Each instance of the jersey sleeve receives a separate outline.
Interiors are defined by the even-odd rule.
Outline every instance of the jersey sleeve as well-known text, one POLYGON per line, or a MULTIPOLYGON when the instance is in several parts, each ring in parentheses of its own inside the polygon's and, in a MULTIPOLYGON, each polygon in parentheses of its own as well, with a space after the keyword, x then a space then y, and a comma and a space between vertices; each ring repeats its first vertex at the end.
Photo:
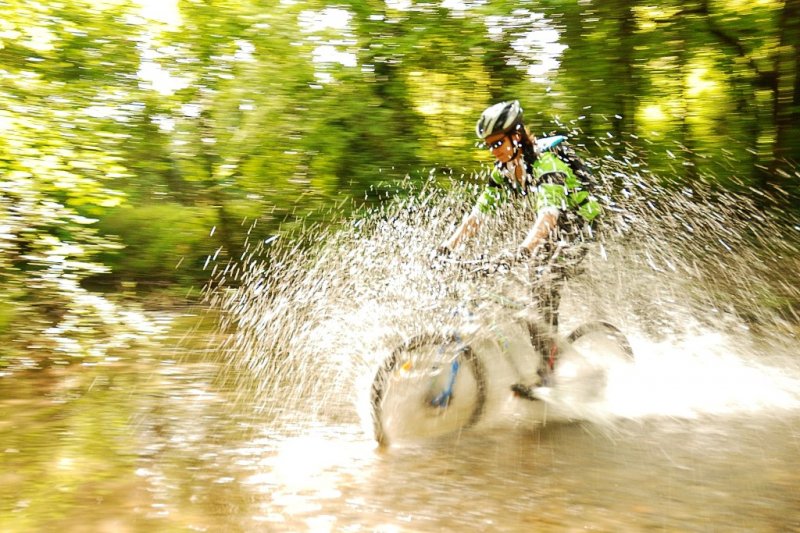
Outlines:
POLYGON ((497 208, 508 200, 508 194, 502 186, 502 177, 497 169, 492 169, 489 179, 492 183, 486 186, 479 196, 475 206, 475 210, 482 214, 489 214, 495 212, 497 208))
POLYGON ((482 214, 489 214, 495 212, 498 206, 503 203, 504 198, 501 190, 495 187, 487 186, 479 196, 475 206, 475 209, 482 214))

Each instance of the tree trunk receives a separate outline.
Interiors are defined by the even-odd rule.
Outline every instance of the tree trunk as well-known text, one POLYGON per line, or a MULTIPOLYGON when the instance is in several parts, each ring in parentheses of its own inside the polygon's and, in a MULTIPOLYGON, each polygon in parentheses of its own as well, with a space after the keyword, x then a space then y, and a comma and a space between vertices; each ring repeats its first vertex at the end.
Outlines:
MULTIPOLYGON (((779 32, 780 38, 778 52, 775 59, 775 71, 777 75, 774 98, 774 115, 776 138, 773 153, 773 178, 779 186, 787 185, 793 165, 800 159, 800 0, 785 0, 779 21, 779 32)), ((797 183, 788 183, 792 188, 798 188, 797 183)))
POLYGON ((621 21, 619 43, 617 58, 619 85, 620 89, 617 94, 617 106, 618 112, 614 119, 614 135, 619 142, 618 151, 624 151, 623 139, 626 134, 635 134, 635 116, 637 108, 637 91, 634 72, 635 19, 634 7, 636 3, 629 3, 623 9, 623 17, 621 21))
MULTIPOLYGON (((585 12, 587 8, 583 5, 579 4, 564 10, 561 15, 564 23, 564 41, 567 46, 562 63, 562 69, 569 70, 571 62, 577 65, 591 61, 596 53, 586 42, 586 36, 591 31, 584 25, 585 12)), ((582 136, 586 139, 599 136, 600 132, 595 129, 594 111, 593 107, 596 103, 596 95, 592 93, 591 83, 582 83, 572 89, 570 96, 576 99, 576 110, 588 110, 584 113, 585 117, 581 122, 582 136)))
POLYGON ((681 98, 683 106, 681 117, 680 144, 683 151, 683 162, 686 173, 685 178, 691 181, 697 178, 697 159, 691 125, 689 119, 692 113, 691 100, 688 95, 689 89, 688 85, 690 60, 689 42, 688 35, 691 29, 688 27, 689 21, 683 20, 684 27, 681 29, 682 37, 682 48, 678 53, 681 82, 681 98))

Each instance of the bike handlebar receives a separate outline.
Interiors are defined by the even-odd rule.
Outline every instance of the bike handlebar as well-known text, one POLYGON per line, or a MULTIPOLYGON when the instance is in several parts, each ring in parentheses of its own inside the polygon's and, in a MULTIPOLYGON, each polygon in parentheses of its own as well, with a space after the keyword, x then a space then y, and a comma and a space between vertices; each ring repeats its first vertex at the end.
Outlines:
POLYGON ((469 260, 438 256, 434 258, 432 265, 433 269, 439 269, 443 266, 453 266, 461 268, 471 274, 488 275, 500 272, 503 273, 510 271, 514 266, 532 261, 536 258, 532 256, 525 257, 520 254, 501 253, 493 257, 485 257, 479 256, 478 258, 469 260))
POLYGON ((478 274, 487 275, 499 272, 504 273, 511 271, 513 267, 524 264, 528 265, 540 273, 548 267, 557 263, 559 258, 566 248, 559 243, 551 247, 538 247, 535 251, 531 252, 526 249, 521 248, 514 252, 503 251, 492 257, 479 256, 475 259, 467 260, 451 257, 450 252, 442 253, 438 250, 433 254, 431 266, 435 269, 439 269, 446 264, 460 267, 472 274, 478 274))

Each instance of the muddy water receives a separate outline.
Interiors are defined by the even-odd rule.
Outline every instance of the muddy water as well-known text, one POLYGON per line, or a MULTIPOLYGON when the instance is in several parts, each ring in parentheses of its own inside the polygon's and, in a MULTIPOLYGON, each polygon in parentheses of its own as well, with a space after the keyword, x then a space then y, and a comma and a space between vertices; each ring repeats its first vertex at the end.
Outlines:
POLYGON ((593 529, 610 531, 656 529, 679 530, 744 530, 781 531, 798 527, 797 473, 787 469, 798 452, 797 421, 727 419, 689 423, 662 420, 622 426, 612 435, 600 434, 582 425, 560 425, 537 431, 513 429, 392 450, 381 454, 366 453, 365 443, 332 435, 283 441, 275 452, 275 462, 298 465, 286 481, 271 473, 250 480, 266 498, 260 504, 266 513, 256 518, 294 531, 323 522, 337 529, 423 531, 478 530, 512 531, 593 529))
MULTIPOLYGON (((302 412, 302 400, 291 410, 276 397, 273 406, 248 404, 241 382, 233 386, 214 355, 188 358, 168 352, 153 354, 139 353, 103 364, 13 376, 0 381, 0 531, 350 531, 799 531, 800 527, 800 413, 792 401, 794 382, 780 380, 790 370, 774 365, 765 369, 716 360, 718 393, 686 400, 677 412, 655 407, 640 389, 628 401, 639 399, 637 408, 611 423, 548 423, 545 427, 533 426, 522 414, 457 435, 378 449, 363 429, 348 397, 312 417, 302 412), (736 388, 754 401, 736 403, 736 388), (744 391, 746 381, 758 390, 744 391), (703 404, 728 408, 702 409, 703 404)), ((691 380, 672 386, 678 396, 715 386, 699 373, 695 385, 691 380)), ((643 368, 639 382, 649 379, 643 368)))

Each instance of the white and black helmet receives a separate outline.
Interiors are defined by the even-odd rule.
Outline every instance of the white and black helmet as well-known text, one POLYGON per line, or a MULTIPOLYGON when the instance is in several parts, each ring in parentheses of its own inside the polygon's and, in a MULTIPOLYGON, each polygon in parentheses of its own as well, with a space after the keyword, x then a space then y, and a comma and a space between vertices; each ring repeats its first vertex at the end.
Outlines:
POLYGON ((482 114, 476 125, 476 134, 482 139, 499 132, 507 132, 516 126, 521 124, 523 111, 517 99, 509 102, 500 102, 486 109, 482 114))

